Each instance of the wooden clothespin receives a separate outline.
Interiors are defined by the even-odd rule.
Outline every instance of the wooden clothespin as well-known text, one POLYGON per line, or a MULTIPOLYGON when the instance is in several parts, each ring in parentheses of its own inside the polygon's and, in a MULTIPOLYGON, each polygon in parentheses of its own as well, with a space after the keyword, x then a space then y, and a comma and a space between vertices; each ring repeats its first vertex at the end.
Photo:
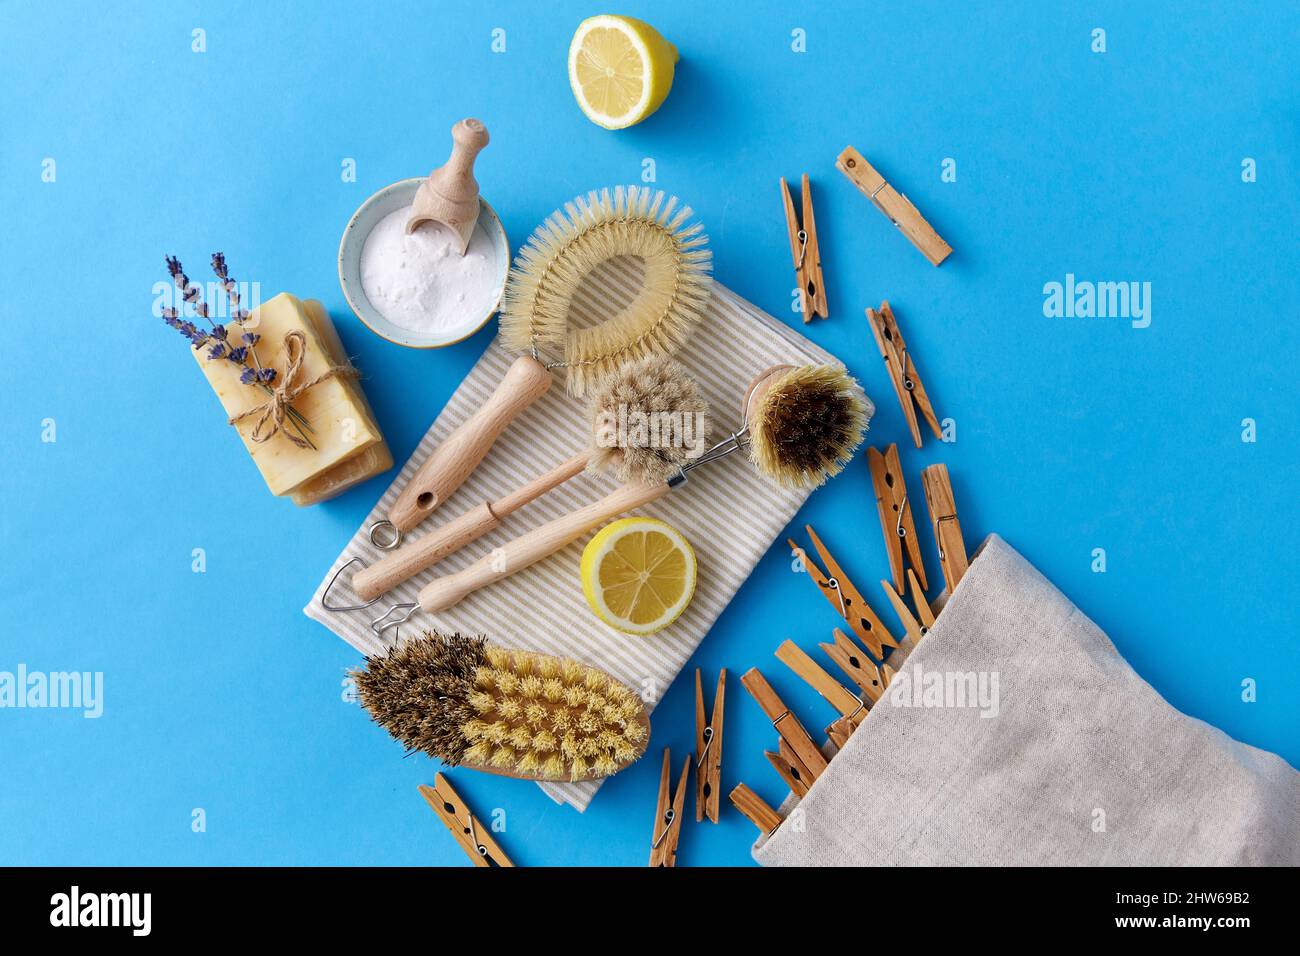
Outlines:
POLYGON ((743 783, 739 783, 728 796, 731 801, 760 831, 761 835, 768 836, 775 832, 783 821, 779 814, 743 783))
POLYGON ((869 706, 865 700, 851 693, 813 660, 810 656, 791 640, 786 640, 777 649, 775 656, 817 691, 821 696, 856 728, 865 717, 869 706))
POLYGON ((802 204, 802 228, 787 183, 783 177, 780 182, 792 255, 800 296, 800 303, 804 324, 810 323, 814 314, 828 318, 828 308, 823 280, 809 178, 807 174, 803 174, 801 180, 802 204))
POLYGON ((878 312, 869 308, 865 311, 867 318, 917 448, 922 447, 922 438, 917 416, 918 409, 937 439, 942 440, 943 435, 931 402, 917 372, 915 363, 907 347, 888 301, 883 301, 878 312))
POLYGON ((707 721, 701 679, 701 672, 698 667, 695 672, 696 712, 696 821, 700 823, 705 817, 717 824, 719 817, 720 783, 726 678, 727 673, 725 668, 720 671, 711 717, 707 721))
POLYGON ((765 756, 776 770, 783 780, 795 794, 801 797, 807 793, 812 777, 810 772, 784 739, 779 739, 777 752, 764 751, 765 756))
POLYGON ((671 755, 669 748, 665 748, 658 793, 655 819, 649 863, 649 867, 675 867, 677 850, 682 824, 682 813, 691 761, 690 755, 686 757, 676 791, 670 794, 671 755))
POLYGON ((830 604, 844 619, 854 633, 878 659, 883 659, 883 647, 898 647, 897 641, 870 606, 848 579, 841 568, 822 543, 810 524, 804 526, 827 570, 823 572, 809 559, 805 551, 791 539, 787 539, 793 554, 797 555, 811 578, 815 581, 830 604))
POLYGON ((900 463, 896 444, 890 444, 883 454, 872 446, 867 449, 867 461, 875 493, 881 525, 895 589, 899 595, 904 593, 904 558, 920 580, 923 591, 928 587, 910 501, 900 463))
POLYGON ((917 617, 921 632, 923 636, 934 626, 935 616, 927 598, 924 589, 913 570, 909 569, 908 575, 913 606, 917 613, 917 617))
POLYGON ((495 842, 490 833, 473 815, 443 775, 439 772, 435 777, 435 786, 419 785, 418 790, 475 865, 479 867, 513 867, 514 865, 495 842))
POLYGON ((752 668, 741 677, 743 684, 771 721, 774 728, 787 743, 809 772, 808 783, 816 779, 827 767, 826 759, 798 719, 776 694, 757 668, 752 668))
POLYGON ((836 165, 916 247, 934 266, 938 266, 952 251, 951 247, 943 240, 909 200, 892 186, 853 146, 845 148, 837 158, 836 165))
POLYGON ((833 631, 834 643, 819 643, 820 647, 859 688, 866 699, 873 703, 879 700, 885 687, 880 671, 872 660, 841 630, 837 628, 833 631))
POLYGON ((942 572, 950 595, 968 568, 968 558, 963 539, 947 468, 942 464, 935 464, 922 470, 922 482, 932 523, 932 528, 938 547, 942 572))
POLYGON ((828 737, 838 750, 842 750, 857 727, 847 718, 841 717, 827 727, 826 732, 828 737))
POLYGON ((903 625, 906 636, 912 641, 913 645, 920 640, 924 633, 920 624, 907 607, 902 598, 894 591, 889 582, 882 580, 881 584, 883 589, 887 592, 887 597, 903 625))

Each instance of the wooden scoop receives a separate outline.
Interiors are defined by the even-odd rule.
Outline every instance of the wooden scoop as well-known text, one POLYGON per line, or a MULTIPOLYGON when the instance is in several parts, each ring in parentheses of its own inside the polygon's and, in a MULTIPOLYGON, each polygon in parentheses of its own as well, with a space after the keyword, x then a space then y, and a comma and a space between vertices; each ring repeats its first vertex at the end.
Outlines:
POLYGON ((489 143, 489 135, 484 125, 478 119, 468 118, 455 124, 452 129, 453 146, 451 155, 446 164, 434 170, 420 186, 412 203, 412 213, 404 229, 408 235, 427 222, 435 222, 446 226, 456 236, 459 255, 464 255, 479 216, 479 187, 473 175, 473 164, 477 154, 489 143))

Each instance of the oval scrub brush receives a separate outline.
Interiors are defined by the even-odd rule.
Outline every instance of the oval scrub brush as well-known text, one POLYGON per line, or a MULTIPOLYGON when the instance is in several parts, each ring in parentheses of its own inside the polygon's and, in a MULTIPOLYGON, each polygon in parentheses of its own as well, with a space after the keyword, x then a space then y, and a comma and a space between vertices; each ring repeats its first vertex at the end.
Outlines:
POLYGON ((548 217, 519 250, 507 283, 499 322, 505 347, 537 357, 544 350, 562 349, 564 358, 546 367, 566 369, 566 388, 577 398, 623 363, 649 356, 671 354, 683 345, 704 313, 711 291, 711 255, 701 223, 692 220, 692 210, 660 191, 634 186, 595 191, 571 201, 548 217), (643 269, 641 285, 630 305, 590 328, 576 328, 571 315, 571 303, 582 284, 597 267, 618 256, 639 259, 643 269))
POLYGON ((591 447, 494 502, 485 501, 420 538, 403 545, 379 561, 352 574, 351 590, 365 601, 371 601, 495 529, 514 512, 584 470, 611 470, 622 482, 632 478, 662 481, 705 449, 707 405, 693 379, 675 362, 665 357, 652 357, 622 366, 592 391, 588 405, 591 433, 591 447))
POLYGON ((648 475, 632 481, 598 501, 542 525, 498 549, 458 573, 435 579, 418 594, 419 607, 432 614, 452 606, 474 591, 502 579, 550 555, 606 521, 654 501, 685 481, 690 471, 748 446, 756 470, 779 486, 804 489, 815 487, 842 470, 864 437, 870 413, 864 393, 843 368, 836 366, 779 366, 760 373, 749 387, 743 405, 745 423, 742 428, 674 470, 665 481, 648 475))
POLYGON ((628 361, 672 353, 682 346, 704 314, 711 292, 711 255, 701 223, 692 220, 692 210, 660 191, 631 186, 601 190, 573 200, 544 220, 520 250, 507 280, 499 324, 504 346, 521 353, 483 406, 434 450, 392 504, 387 517, 371 527, 371 542, 385 548, 397 547, 401 537, 447 500, 479 463, 508 424, 550 388, 553 369, 566 369, 566 388, 574 397, 584 397, 589 387, 628 361), (642 263, 642 282, 632 302, 591 328, 577 328, 570 313, 573 299, 587 277, 602 264, 616 257, 631 257, 642 263), (562 351, 560 361, 543 362, 543 351, 562 351), (389 536, 382 546, 375 534, 382 530, 389 536))
POLYGON ((449 766, 462 766, 508 777, 542 781, 584 781, 611 776, 643 755, 649 739, 649 718, 638 694, 601 670, 567 659, 489 645, 485 638, 427 632, 380 655, 368 656, 365 668, 352 672, 362 702, 374 719, 411 752, 422 751, 449 766))

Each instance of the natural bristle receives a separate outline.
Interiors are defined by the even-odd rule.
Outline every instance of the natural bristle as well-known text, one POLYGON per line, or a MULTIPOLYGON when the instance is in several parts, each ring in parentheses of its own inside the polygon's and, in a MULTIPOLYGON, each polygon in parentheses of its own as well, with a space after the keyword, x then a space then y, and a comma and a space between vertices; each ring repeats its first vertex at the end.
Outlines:
POLYGON ((705 311, 711 290, 711 257, 701 223, 691 221, 691 208, 678 206, 678 199, 643 187, 630 186, 604 190, 576 198, 546 219, 520 249, 507 284, 500 314, 500 327, 504 344, 514 351, 562 350, 568 392, 580 398, 594 384, 624 363, 655 355, 671 354, 685 342, 705 311), (639 259, 643 267, 642 284, 631 306, 589 328, 572 328, 569 309, 586 276, 603 263, 619 255, 639 259))
POLYGON ((864 395, 855 381, 841 367, 830 365, 799 366, 781 374, 759 398, 750 413, 750 458, 759 470, 783 487, 806 489, 816 487, 845 468, 863 439, 868 423, 868 411, 864 395))
POLYGON ((591 448, 588 471, 610 471, 621 481, 644 481, 654 483, 665 481, 689 460, 699 455, 707 445, 708 407, 696 384, 680 365, 667 357, 651 357, 625 365, 593 386, 588 402, 591 448))
POLYGON ((485 639, 429 633, 367 659, 365 668, 353 672, 361 700, 374 719, 410 751, 422 751, 452 766, 460 764, 530 779, 577 780, 608 776, 640 757, 648 738, 648 720, 642 702, 630 689, 599 670, 569 660, 487 646, 485 639))

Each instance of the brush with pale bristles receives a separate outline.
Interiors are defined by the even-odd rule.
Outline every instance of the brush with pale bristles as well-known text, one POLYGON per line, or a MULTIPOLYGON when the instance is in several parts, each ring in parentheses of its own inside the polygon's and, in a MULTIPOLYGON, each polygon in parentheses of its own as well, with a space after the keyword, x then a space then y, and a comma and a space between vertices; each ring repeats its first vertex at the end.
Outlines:
POLYGON ((667 476, 648 474, 627 484, 598 501, 533 529, 459 572, 436 579, 418 593, 418 607, 432 614, 449 608, 474 591, 502 579, 558 551, 596 527, 624 513, 656 501, 673 488, 686 482, 689 471, 747 447, 753 464, 762 476, 783 487, 811 489, 842 470, 864 437, 872 407, 857 384, 838 366, 780 366, 761 373, 750 386, 744 401, 745 425, 701 454, 672 469, 667 476))
POLYGON ((553 369, 566 369, 566 388, 575 398, 584 396, 592 385, 629 362, 672 353, 682 346, 704 314, 711 292, 711 256, 702 225, 692 219, 692 210, 660 191, 630 186, 591 192, 551 214, 521 248, 510 271, 499 316, 502 342, 509 350, 521 352, 487 402, 430 454, 392 504, 386 517, 371 528, 372 542, 377 527, 383 527, 394 544, 448 499, 485 456, 506 426, 550 388, 553 369), (589 327, 579 328, 570 313, 574 297, 592 272, 615 257, 630 257, 642 263, 641 282, 630 304, 589 327), (563 359, 549 360, 558 351, 563 359))
POLYGON ((620 480, 665 480, 705 447, 707 405, 693 379, 675 362, 665 357, 652 357, 624 365, 592 391, 588 409, 591 431, 589 448, 499 499, 480 504, 419 539, 406 543, 376 562, 353 573, 350 587, 362 600, 371 601, 499 527, 506 517, 584 470, 613 472, 620 480), (627 423, 655 420, 665 423, 651 431, 629 428, 627 423), (688 421, 692 424, 688 435, 685 426, 669 425, 688 421))
POLYGON ((651 357, 622 366, 592 388, 588 405, 591 441, 587 470, 594 472, 608 471, 622 481, 661 482, 667 479, 705 449, 708 405, 695 382, 677 362, 665 357, 651 357))
POLYGON ((538 357, 539 352, 562 350, 564 359, 547 367, 566 369, 566 388, 577 398, 622 364, 655 355, 669 355, 681 347, 703 315, 711 292, 711 256, 702 225, 692 219, 692 210, 662 192, 634 185, 592 192, 553 212, 520 249, 506 285, 499 325, 505 347, 538 357), (587 277, 598 267, 615 257, 632 257, 643 263, 643 278, 632 304, 591 327, 577 329, 570 314, 573 299, 587 277))
POLYGON ((428 632, 367 660, 365 668, 353 672, 361 701, 374 719, 411 752, 422 751, 449 766, 461 766, 510 777, 542 781, 585 781, 611 776, 643 755, 649 738, 649 719, 641 699, 628 687, 600 670, 569 659, 488 645, 486 639, 428 632))

